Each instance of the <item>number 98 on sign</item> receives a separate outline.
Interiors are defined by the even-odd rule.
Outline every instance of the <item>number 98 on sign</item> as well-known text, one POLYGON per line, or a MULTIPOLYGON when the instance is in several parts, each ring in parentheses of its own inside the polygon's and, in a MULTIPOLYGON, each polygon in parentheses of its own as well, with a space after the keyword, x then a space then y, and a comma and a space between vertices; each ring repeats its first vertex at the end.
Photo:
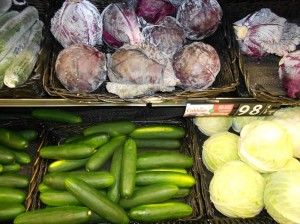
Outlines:
POLYGON ((272 112, 273 114, 272 108, 273 110, 272 105, 264 104, 240 104, 236 111, 235 111, 234 115, 237 116, 252 116, 267 115, 271 115, 272 112))

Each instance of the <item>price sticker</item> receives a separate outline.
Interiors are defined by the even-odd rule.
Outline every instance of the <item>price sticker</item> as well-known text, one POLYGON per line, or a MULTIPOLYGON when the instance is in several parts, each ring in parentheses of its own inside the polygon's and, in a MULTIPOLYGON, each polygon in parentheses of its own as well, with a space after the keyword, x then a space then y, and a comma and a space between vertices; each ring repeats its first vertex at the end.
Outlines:
POLYGON ((188 103, 185 110, 184 117, 206 116, 225 116, 229 115, 232 111, 234 107, 234 104, 194 104, 188 103))
POLYGON ((264 116, 268 116, 274 114, 279 107, 279 105, 266 104, 262 103, 257 103, 253 104, 249 103, 250 104, 240 104, 233 115, 236 116, 260 116, 260 115, 264 116))

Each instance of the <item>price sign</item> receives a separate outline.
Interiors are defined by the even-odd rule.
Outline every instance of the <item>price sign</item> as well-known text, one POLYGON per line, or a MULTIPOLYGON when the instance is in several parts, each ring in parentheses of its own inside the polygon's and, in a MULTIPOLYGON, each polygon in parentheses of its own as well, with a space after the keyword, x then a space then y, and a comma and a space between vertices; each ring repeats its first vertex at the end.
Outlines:
POLYGON ((229 115, 232 111, 234 107, 234 104, 194 104, 188 103, 185 110, 184 117, 206 116, 224 116, 229 115))
POLYGON ((256 103, 248 103, 243 104, 239 104, 237 108, 233 114, 231 115, 236 116, 268 116, 274 114, 279 107, 281 105, 274 104, 256 103))

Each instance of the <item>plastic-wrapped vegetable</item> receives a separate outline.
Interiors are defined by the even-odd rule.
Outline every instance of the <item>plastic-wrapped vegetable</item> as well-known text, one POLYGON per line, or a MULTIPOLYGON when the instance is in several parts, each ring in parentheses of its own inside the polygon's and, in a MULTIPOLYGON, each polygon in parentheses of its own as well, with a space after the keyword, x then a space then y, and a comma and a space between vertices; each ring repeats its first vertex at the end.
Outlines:
POLYGON ((5 13, 9 10, 12 5, 12 0, 1 0, 0 3, 0 15, 4 14, 5 13))
POLYGON ((107 6, 103 11, 101 15, 103 20, 103 40, 109 47, 116 48, 120 47, 124 44, 134 44, 142 42, 144 39, 142 34, 140 28, 136 14, 133 7, 131 7, 124 3, 112 3, 107 6))
POLYGON ((176 52, 183 47, 185 40, 184 32, 181 25, 178 23, 174 17, 166 16, 161 21, 154 25, 149 25, 143 28, 142 32, 146 40, 153 44, 155 46, 160 50, 165 53, 171 58, 172 58, 175 52, 176 52))
POLYGON ((210 136, 217 133, 221 132, 225 132, 229 130, 232 124, 233 118, 230 116, 209 117, 204 117, 200 116, 199 117, 195 117, 193 120, 194 123, 203 134, 207 136, 210 136))
POLYGON ((94 47, 89 45, 83 44, 73 44, 60 52, 56 60, 55 69, 57 77, 63 86, 68 90, 72 92, 92 92, 96 90, 106 79, 107 75, 106 68, 106 59, 105 54, 99 51, 94 47))
POLYGON ((61 8, 56 12, 54 16, 51 20, 51 31, 53 35, 64 48, 65 48, 75 43, 81 43, 88 44, 94 46, 102 43, 102 19, 97 7, 87 0, 66 0, 63 4, 61 8))
POLYGON ((282 81, 283 87, 289 97, 294 98, 300 98, 300 50, 297 50, 290 53, 285 54, 282 58, 279 63, 279 70, 278 68, 279 77, 282 81))
POLYGON ((200 40, 213 34, 217 29, 221 21, 223 14, 222 8, 220 6, 217 0, 184 0, 178 9, 177 13, 176 18, 182 25, 185 31, 186 37, 192 40, 200 40))
POLYGON ((144 43, 133 45, 125 45, 115 51, 112 55, 108 55, 108 76, 111 83, 107 83, 107 87, 108 91, 118 95, 122 98, 130 98, 139 95, 143 92, 146 94, 152 94, 157 91, 170 91, 174 90, 179 81, 175 76, 170 61, 167 57, 151 44, 147 42, 142 42, 144 43), (124 86, 128 88, 126 92, 118 88, 114 88, 114 82, 118 87, 124 86), (143 91, 139 88, 143 85, 143 91))
POLYGON ((174 54, 173 61, 173 67, 177 78, 181 81, 181 85, 183 89, 188 90, 202 90, 207 88, 211 86, 215 80, 221 68, 221 65, 218 53, 216 51, 211 45, 200 42, 195 42, 185 46, 174 54))
POLYGON ((175 16, 176 12, 176 8, 170 3, 166 1, 162 0, 139 0, 137 5, 136 12, 137 16, 142 17, 145 21, 149 23, 154 24, 160 21, 166 16, 175 16))

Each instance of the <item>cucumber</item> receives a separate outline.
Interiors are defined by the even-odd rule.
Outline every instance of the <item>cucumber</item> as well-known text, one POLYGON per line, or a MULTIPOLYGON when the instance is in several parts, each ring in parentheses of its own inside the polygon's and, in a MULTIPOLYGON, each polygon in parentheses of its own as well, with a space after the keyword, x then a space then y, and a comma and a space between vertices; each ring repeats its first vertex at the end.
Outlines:
POLYGON ((19 215, 25 212, 25 207, 23 204, 19 203, 1 203, 0 206, 0 222, 12 221, 19 215))
POLYGON ((128 209, 140 205, 146 204, 157 203, 165 201, 169 199, 176 194, 179 190, 179 189, 176 185, 170 184, 153 184, 155 185, 151 185, 144 187, 142 187, 134 191, 133 195, 129 198, 125 199, 126 198, 121 198, 119 202, 119 203, 124 209, 128 209))
POLYGON ((174 194, 172 198, 180 198, 188 196, 190 193, 190 188, 179 188, 179 190, 175 195, 174 194))
POLYGON ((25 130, 16 131, 16 133, 20 135, 26 139, 28 141, 32 141, 37 139, 38 135, 38 131, 33 129, 23 129, 25 130))
POLYGON ((103 145, 109 141, 110 137, 108 134, 104 133, 94 133, 94 134, 83 136, 80 137, 69 142, 68 144, 85 144, 90 146, 94 148, 97 148, 103 145))
POLYGON ((187 188, 194 186, 195 182, 195 181, 194 177, 188 174, 175 172, 161 171, 144 171, 146 172, 141 172, 136 174, 136 185, 140 185, 143 186, 161 183, 165 183, 174 184, 178 186, 178 187, 187 188))
POLYGON ((13 188, 5 187, 0 187, 0 204, 5 203, 22 203, 24 202, 26 197, 26 193, 22 190, 13 188))
POLYGON ((32 211, 28 211, 25 213, 21 214, 15 218, 14 223, 15 224, 46 224, 44 223, 51 224, 68 224, 66 223, 74 224, 87 223, 92 213, 89 209, 83 206, 61 206, 59 207, 51 207, 32 211))
POLYGON ((138 148, 145 148, 162 149, 179 149, 181 146, 181 141, 177 139, 138 139, 134 138, 134 142, 135 141, 138 148))
POLYGON ((89 219, 88 222, 84 223, 87 224, 95 224, 106 223, 106 220, 102 217, 97 214, 98 213, 92 212, 92 214, 89 219))
POLYGON ((179 168, 191 168, 193 164, 193 159, 189 156, 184 154, 177 151, 171 150, 165 151, 167 150, 151 150, 153 151, 142 152, 138 153, 137 160, 137 169, 147 169, 164 167, 179 168))
POLYGON ((20 164, 22 165, 29 164, 30 164, 32 160, 30 156, 27 152, 12 150, 12 151, 15 156, 15 161, 20 164))
POLYGON ((51 159, 55 159, 59 160, 64 159, 81 159, 86 158, 92 155, 95 151, 95 149, 87 145, 83 144, 61 144, 63 145, 45 146, 41 148, 39 153, 41 157, 51 159))
POLYGON ((45 205, 52 206, 71 206, 82 205, 71 193, 65 190, 45 190, 47 191, 43 191, 40 195, 40 199, 45 205))
POLYGON ((10 172, 16 172, 20 171, 21 167, 21 165, 17 163, 11 163, 13 164, 3 165, 3 169, 2 171, 3 173, 10 172))
POLYGON ((137 154, 137 150, 136 145, 133 139, 130 138, 125 142, 123 152, 121 169, 120 184, 120 193, 121 197, 126 198, 131 197, 134 191, 135 186, 136 166, 137 154))
POLYGON ((164 167, 160 168, 147 169, 139 170, 135 171, 138 173, 138 172, 153 171, 165 171, 176 172, 183 173, 187 173, 187 170, 183 168, 167 168, 164 167))
POLYGON ((184 218, 189 217, 192 213, 193 210, 191 206, 181 202, 172 201, 172 202, 159 203, 155 204, 150 204, 137 206, 131 209, 130 210, 128 214, 131 219, 136 221, 147 222, 157 222, 171 220, 184 218))
POLYGON ((32 116, 37 119, 47 121, 60 123, 69 124, 73 124, 82 123, 82 118, 76 114, 72 112, 60 109, 43 108, 39 108, 37 109, 33 109, 31 113, 32 116))
POLYGON ((130 133, 135 129, 135 125, 133 122, 129 121, 110 121, 101 123, 88 127, 82 131, 85 136, 86 135, 92 134, 95 133, 104 132, 108 134, 112 137, 123 135, 126 135, 130 133))
POLYGON ((69 191, 83 204, 99 215, 105 219, 110 222, 115 223, 121 224, 121 223, 125 224, 130 222, 126 212, 117 204, 111 201, 104 195, 99 193, 95 188, 91 186, 87 183, 77 178, 67 178, 65 182, 66 187, 68 191, 69 191))
POLYGON ((5 128, 0 128, 0 144, 2 144, 12 149, 20 150, 24 150, 29 147, 29 142, 23 137, 15 132, 5 128))
POLYGON ((71 142, 82 137, 84 135, 71 135, 73 136, 69 136, 69 137, 65 139, 64 143, 66 144, 71 142))
POLYGON ((3 171, 3 166, 4 165, 0 164, 0 173, 4 172, 3 171))
POLYGON ((27 188, 29 185, 29 177, 25 175, 21 174, 13 173, 2 173, 4 174, 0 174, 0 187, 4 187, 21 188, 27 188))
POLYGON ((110 167, 110 173, 114 176, 115 180, 115 181, 112 186, 110 186, 107 190, 107 198, 116 203, 118 203, 120 198, 120 182, 121 168, 122 162, 123 146, 121 146, 115 150, 113 155, 110 167))
POLYGON ((95 171, 100 170, 103 166, 112 156, 115 150, 120 147, 123 146, 126 140, 126 136, 118 136, 117 137, 113 137, 110 141, 100 147, 89 159, 86 165, 86 170, 91 171, 95 171))
POLYGON ((42 193, 49 190, 54 190, 42 182, 38 185, 38 190, 42 193))
POLYGON ((89 159, 89 156, 88 158, 73 160, 57 160, 49 164, 48 168, 48 172, 61 172, 72 171, 85 167, 86 164, 89 159))
POLYGON ((0 145, 0 163, 3 164, 10 164, 14 162, 15 160, 15 156, 13 152, 12 153, 11 149, 7 148, 6 146, 0 145))
POLYGON ((61 190, 65 190, 65 186, 64 183, 67 178, 71 177, 75 177, 84 181, 96 188, 105 188, 110 186, 114 183, 115 179, 114 179, 113 175, 106 171, 96 171, 92 172, 80 171, 73 171, 69 172, 60 172, 48 173, 44 176, 43 180, 44 184, 51 188, 61 190))
POLYGON ((184 128, 179 126, 173 125, 151 125, 147 126, 143 126, 137 128, 129 134, 131 138, 146 139, 179 139, 184 137, 185 136, 185 132, 184 128))

